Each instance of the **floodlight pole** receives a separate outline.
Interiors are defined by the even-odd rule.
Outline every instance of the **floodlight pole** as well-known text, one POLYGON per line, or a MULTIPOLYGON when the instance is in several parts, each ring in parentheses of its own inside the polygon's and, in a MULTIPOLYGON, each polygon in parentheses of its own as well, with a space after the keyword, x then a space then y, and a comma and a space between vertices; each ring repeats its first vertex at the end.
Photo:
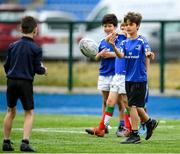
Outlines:
POLYGON ((74 27, 73 22, 69 22, 69 52, 68 65, 68 69, 69 67, 68 72, 68 91, 71 92, 73 88, 73 71, 72 73, 73 69, 73 25, 74 27))
POLYGON ((161 21, 160 37, 160 92, 163 93, 164 93, 164 72, 165 58, 165 54, 164 56, 165 52, 164 53, 165 49, 165 22, 163 21, 161 21))

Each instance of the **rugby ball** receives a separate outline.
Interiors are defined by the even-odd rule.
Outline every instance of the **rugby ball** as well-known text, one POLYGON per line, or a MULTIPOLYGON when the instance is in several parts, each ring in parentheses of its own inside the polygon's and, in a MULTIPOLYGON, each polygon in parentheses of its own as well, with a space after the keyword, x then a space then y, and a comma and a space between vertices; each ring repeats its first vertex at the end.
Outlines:
POLYGON ((93 40, 88 38, 84 38, 80 40, 79 45, 80 50, 84 56, 85 55, 86 57, 93 58, 94 58, 98 52, 98 47, 97 43, 93 40))

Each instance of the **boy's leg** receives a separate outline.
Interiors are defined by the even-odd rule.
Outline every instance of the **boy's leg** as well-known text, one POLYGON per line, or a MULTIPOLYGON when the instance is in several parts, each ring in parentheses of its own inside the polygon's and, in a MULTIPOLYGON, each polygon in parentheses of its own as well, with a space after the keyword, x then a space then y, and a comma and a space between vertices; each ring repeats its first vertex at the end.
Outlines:
POLYGON ((125 109, 125 116, 124 114, 125 120, 125 126, 129 131, 130 133, 132 130, 131 122, 130 118, 130 114, 129 107, 125 109))
POLYGON ((148 114, 145 112, 144 108, 137 108, 139 116, 140 116, 140 118, 144 121, 147 128, 147 133, 145 139, 147 140, 152 136, 153 132, 153 130, 157 127, 158 123, 156 120, 149 118, 148 114))
POLYGON ((104 132, 106 126, 108 126, 111 118, 113 114, 115 104, 116 104, 118 96, 118 94, 114 92, 110 92, 109 95, 107 102, 106 110, 105 111, 102 116, 102 118, 99 124, 99 127, 98 128, 90 129, 85 129, 85 130, 88 134, 95 135, 101 137, 103 137, 105 132, 105 130, 104 132))
POLYGON ((10 138, 11 128, 12 130, 12 125, 14 118, 16 114, 16 107, 12 108, 8 108, 7 114, 6 115, 4 119, 4 139, 9 139, 10 138))
POLYGON ((102 105, 102 115, 105 111, 106 107, 107 103, 106 105, 109 94, 109 91, 102 91, 103 100, 102 105))
POLYGON ((4 151, 13 151, 14 149, 12 146, 12 142, 10 141, 10 137, 12 126, 13 121, 16 114, 16 107, 12 108, 8 108, 8 111, 4 119, 4 137, 2 149, 4 151))
POLYGON ((140 136, 138 134, 138 124, 139 118, 137 110, 137 107, 133 105, 133 106, 130 107, 130 114, 132 127, 132 131, 131 135, 124 141, 120 143, 124 144, 136 144, 141 142, 140 140, 140 136))
MULTIPOLYGON (((143 135, 147 133, 147 129, 145 123, 145 122, 141 117, 140 121, 139 134, 139 135, 143 135)), ((149 98, 149 88, 147 83, 146 88, 145 101, 145 105, 144 109, 147 114, 147 106, 146 106, 148 102, 149 98)))
POLYGON ((100 128, 103 124, 105 127, 109 125, 110 121, 111 117, 112 118, 114 110, 114 107, 117 102, 118 98, 118 93, 114 92, 110 92, 109 95, 108 99, 107 100, 107 107, 106 107, 104 120, 102 119, 100 123, 100 128))
POLYGON ((30 146, 29 142, 29 138, 32 130, 33 120, 33 114, 34 110, 32 109, 30 110, 25 110, 25 115, 24 126, 23 137, 22 142, 20 146, 20 150, 22 151, 29 152, 35 152, 35 150, 30 146))
POLYGON ((23 139, 25 139, 29 140, 30 135, 32 130, 33 120, 33 116, 34 110, 26 110, 25 113, 24 126, 23 139))
POLYGON ((126 100, 125 99, 127 98, 123 97, 126 95, 120 94, 119 93, 118 100, 119 114, 119 124, 118 128, 116 132, 117 137, 124 137, 125 129, 124 112, 125 110, 125 104, 126 100))
POLYGON ((24 81, 23 79, 20 83, 20 98, 24 111, 24 127, 22 143, 21 142, 20 149, 21 151, 30 152, 35 152, 35 150, 30 146, 29 142, 29 138, 32 130, 33 118, 34 107, 33 90, 33 86, 31 81, 24 81))
MULTIPOLYGON (((140 119, 140 124, 139 128, 138 132, 139 130, 139 135, 145 135, 147 133, 147 129, 145 123, 145 122, 141 117, 140 119)), ((146 106, 144 109, 147 114, 146 106)))
POLYGON ((130 106, 130 113, 132 128, 132 130, 138 130, 139 116, 138 117, 137 107, 136 106, 132 106, 131 108, 130 106))

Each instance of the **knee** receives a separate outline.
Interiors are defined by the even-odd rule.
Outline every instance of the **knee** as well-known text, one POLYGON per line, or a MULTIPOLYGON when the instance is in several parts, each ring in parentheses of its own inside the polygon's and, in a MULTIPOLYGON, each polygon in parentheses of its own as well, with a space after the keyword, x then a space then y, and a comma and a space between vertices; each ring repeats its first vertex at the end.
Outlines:
POLYGON ((33 110, 26 110, 25 112, 25 116, 33 116, 33 110))
POLYGON ((8 110, 8 114, 13 120, 16 114, 16 108, 9 108, 8 110))

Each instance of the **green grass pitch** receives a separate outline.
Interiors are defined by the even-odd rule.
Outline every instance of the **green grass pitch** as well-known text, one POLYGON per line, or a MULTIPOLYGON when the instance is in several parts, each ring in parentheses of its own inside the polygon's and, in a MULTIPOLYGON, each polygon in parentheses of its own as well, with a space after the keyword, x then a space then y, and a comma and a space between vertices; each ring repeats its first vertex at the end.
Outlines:
MULTIPOLYGON (((109 134, 102 138, 94 136, 88 135, 84 132, 84 128, 89 128, 95 126, 97 126, 101 118, 100 116, 96 116, 64 115, 50 115, 43 114, 39 115, 35 115, 34 125, 30 141, 31 145, 36 149, 38 153, 180 153, 180 120, 165 120, 159 119, 159 124, 153 135, 151 139, 147 141, 142 136, 142 143, 134 145, 123 145, 119 142, 125 139, 119 138, 115 135, 117 123, 117 118, 112 118, 111 124, 112 128, 109 134)), ((13 124, 13 128, 11 138, 14 143, 15 153, 19 153, 19 147, 22 136, 23 118, 23 114, 17 114, 13 124)), ((3 134, 2 129, 3 119, 6 113, 0 113, 0 134, 1 144, 2 146, 3 134)), ((3 152, 1 147, 0 152, 1 153, 3 152)))

